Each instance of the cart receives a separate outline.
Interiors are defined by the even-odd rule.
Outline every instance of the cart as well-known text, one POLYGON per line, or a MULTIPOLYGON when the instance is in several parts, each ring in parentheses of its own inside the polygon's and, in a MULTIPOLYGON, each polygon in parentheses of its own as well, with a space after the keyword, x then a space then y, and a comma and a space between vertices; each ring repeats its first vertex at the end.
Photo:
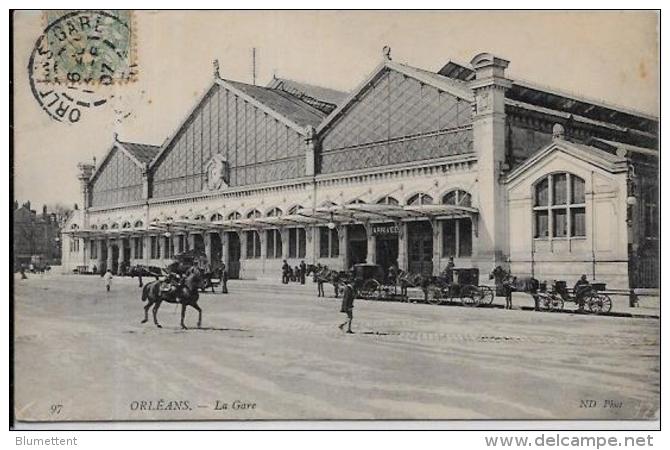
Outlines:
POLYGON ((552 291, 540 295, 540 304, 543 309, 553 311, 560 311, 564 309, 565 303, 573 303, 580 306, 580 296, 584 307, 589 311, 596 314, 609 313, 612 308, 612 301, 609 295, 603 292, 606 288, 606 283, 593 283, 582 286, 582 290, 580 294, 575 293, 573 289, 568 289, 566 282, 561 280, 554 283, 554 287, 552 291))
POLYGON ((446 302, 453 302, 456 298, 465 306, 476 306, 489 305, 493 302, 494 296, 494 290, 488 286, 479 285, 479 268, 453 268, 452 273, 451 280, 447 273, 434 277, 429 280, 424 288, 425 299, 427 303, 434 304, 440 304, 446 302))
POLYGON ((406 296, 399 293, 396 285, 387 283, 384 271, 380 265, 374 264, 363 263, 361 264, 354 264, 353 269, 352 278, 358 287, 356 295, 360 298, 385 301, 406 301, 406 296))

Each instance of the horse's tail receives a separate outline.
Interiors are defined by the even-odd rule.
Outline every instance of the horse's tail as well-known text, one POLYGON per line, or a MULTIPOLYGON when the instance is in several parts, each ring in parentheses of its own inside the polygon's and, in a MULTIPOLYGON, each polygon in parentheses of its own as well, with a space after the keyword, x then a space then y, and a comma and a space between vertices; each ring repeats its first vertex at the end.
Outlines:
POLYGON ((152 283, 146 283, 143 288, 141 300, 144 302, 145 301, 148 299, 152 283))

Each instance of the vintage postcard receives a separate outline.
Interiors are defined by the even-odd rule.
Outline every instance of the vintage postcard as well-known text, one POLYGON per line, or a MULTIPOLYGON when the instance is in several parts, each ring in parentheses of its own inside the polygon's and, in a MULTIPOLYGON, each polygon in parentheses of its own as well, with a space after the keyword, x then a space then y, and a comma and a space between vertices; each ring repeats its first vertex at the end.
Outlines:
POLYGON ((660 418, 660 317, 659 12, 647 11, 184 11, 52 10, 12 12, 13 202, 12 385, 14 426, 39 427, 49 424, 170 421, 274 421, 279 429, 284 421, 393 421, 548 420, 634 421, 652 427, 660 418))

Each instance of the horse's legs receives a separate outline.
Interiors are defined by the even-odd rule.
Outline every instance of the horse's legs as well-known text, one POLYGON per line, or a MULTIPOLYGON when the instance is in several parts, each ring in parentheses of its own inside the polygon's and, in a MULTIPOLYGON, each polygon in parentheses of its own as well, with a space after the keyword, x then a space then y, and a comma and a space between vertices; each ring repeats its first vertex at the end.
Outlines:
POLYGON ((186 305, 187 304, 183 303, 181 305, 181 325, 182 329, 187 329, 187 328, 184 323, 186 307, 186 305))
POLYGON ((146 323, 148 320, 148 311, 152 304, 151 300, 148 300, 146 305, 144 307, 144 319, 140 322, 142 323, 146 323))
POLYGON ((198 320, 197 327, 199 328, 201 327, 202 319, 202 311, 197 302, 195 302, 191 304, 192 307, 198 311, 199 317, 198 315, 198 320))
POLYGON ((157 318, 157 312, 161 303, 160 299, 155 302, 155 304, 152 311, 154 323, 158 328, 162 328, 162 326, 158 323, 157 318))

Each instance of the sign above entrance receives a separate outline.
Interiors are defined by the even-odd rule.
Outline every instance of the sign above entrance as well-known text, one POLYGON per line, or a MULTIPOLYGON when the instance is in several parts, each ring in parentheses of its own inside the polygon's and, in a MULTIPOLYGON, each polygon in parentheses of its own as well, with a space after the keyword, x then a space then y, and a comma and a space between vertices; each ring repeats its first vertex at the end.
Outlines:
POLYGON ((371 227, 371 231, 372 235, 376 236, 380 236, 399 235, 399 228, 397 224, 373 224, 371 227))

